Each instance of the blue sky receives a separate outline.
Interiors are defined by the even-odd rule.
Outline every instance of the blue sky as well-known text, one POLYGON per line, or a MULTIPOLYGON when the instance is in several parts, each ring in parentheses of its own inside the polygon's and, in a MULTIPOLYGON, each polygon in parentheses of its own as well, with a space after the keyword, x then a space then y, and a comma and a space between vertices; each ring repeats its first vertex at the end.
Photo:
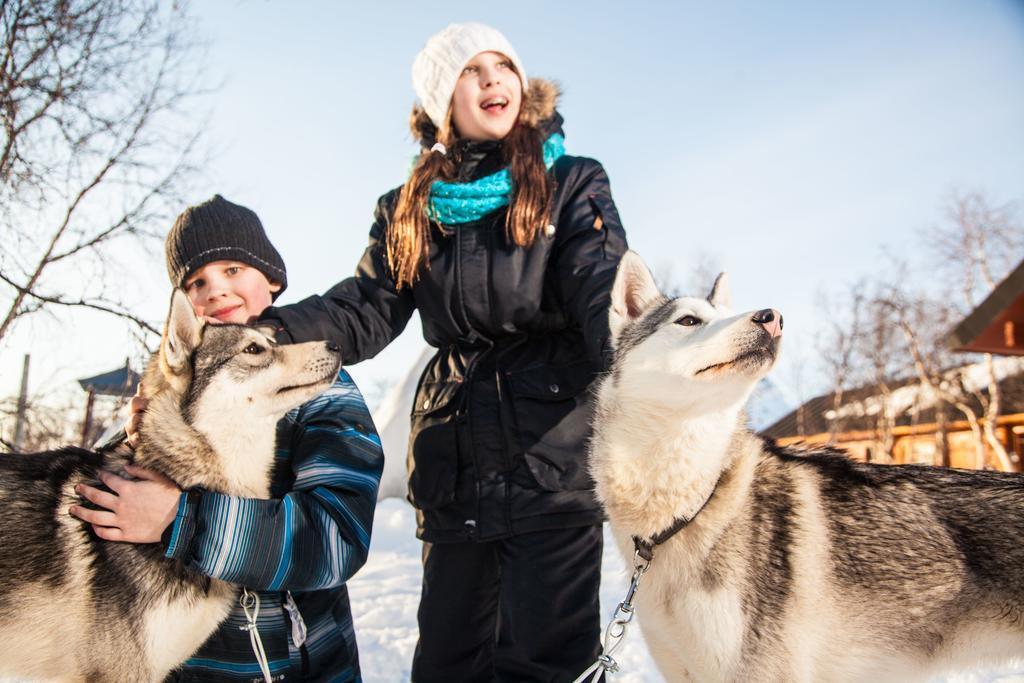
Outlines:
MULTIPOLYGON (((1024 2, 703 3, 673 2, 364 3, 203 0, 193 7, 199 37, 208 41, 207 78, 221 84, 205 102, 211 161, 197 184, 196 202, 218 192, 257 211, 288 264, 290 283, 283 304, 323 290, 352 271, 362 251, 376 196, 403 181, 415 148, 405 126, 412 101, 410 62, 429 35, 453 21, 479 20, 500 28, 515 45, 529 75, 556 78, 562 85, 568 152, 603 161, 632 246, 656 269, 682 275, 703 257, 730 272, 737 309, 776 307, 785 313, 791 362, 810 355, 822 315, 813 304, 819 292, 873 273, 885 252, 913 252, 926 228, 940 220, 943 199, 954 188, 983 190, 999 202, 1024 199, 1024 2)), ((76 331, 85 341, 72 353, 62 353, 61 371, 71 378, 111 369, 129 352, 130 335, 91 317, 76 331)), ((416 322, 394 346, 353 372, 369 388, 401 375, 420 347, 416 322)), ((51 322, 25 324, 2 351, 0 393, 12 392, 22 352, 56 336, 51 322)), ((160 320, 166 296, 159 252, 140 272, 154 274, 154 284, 137 284, 139 311, 160 320)))

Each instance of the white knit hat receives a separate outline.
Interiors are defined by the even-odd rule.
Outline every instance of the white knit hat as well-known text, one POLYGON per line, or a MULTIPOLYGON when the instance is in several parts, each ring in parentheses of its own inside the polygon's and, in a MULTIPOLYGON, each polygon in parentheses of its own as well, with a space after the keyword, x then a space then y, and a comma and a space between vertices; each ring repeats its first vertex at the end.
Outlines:
POLYGON ((528 82, 524 68, 516 52, 504 35, 494 28, 478 23, 471 22, 450 25, 430 38, 414 60, 412 68, 413 87, 431 121, 440 129, 443 125, 457 81, 466 63, 479 53, 490 51, 502 53, 511 60, 518 74, 525 93, 528 82))

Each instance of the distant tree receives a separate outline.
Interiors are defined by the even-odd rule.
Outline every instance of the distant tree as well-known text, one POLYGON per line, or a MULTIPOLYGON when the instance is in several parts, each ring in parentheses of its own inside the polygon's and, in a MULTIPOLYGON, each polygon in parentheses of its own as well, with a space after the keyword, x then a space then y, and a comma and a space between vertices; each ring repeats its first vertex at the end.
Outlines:
POLYGON ((870 297, 865 303, 864 324, 856 340, 859 355, 864 359, 865 374, 877 391, 878 409, 874 416, 875 452, 891 460, 895 440, 894 431, 898 414, 893 398, 893 389, 897 380, 906 373, 905 366, 901 367, 894 361, 903 357, 897 350, 898 341, 891 313, 884 306, 880 306, 876 297, 870 297))
MULTIPOLYGON (((19 452, 30 453, 80 443, 92 444, 99 438, 104 429, 114 421, 116 416, 125 406, 130 396, 118 398, 106 397, 96 401, 93 411, 91 428, 88 434, 83 435, 84 411, 84 392, 76 389, 55 394, 29 396, 27 418, 23 426, 22 443, 19 452)), ((15 398, 0 399, 0 452, 15 450, 14 437, 17 407, 15 398)))
MULTIPOLYGON (((944 307, 940 301, 922 294, 912 295, 898 289, 893 289, 887 298, 879 299, 879 304, 885 306, 890 310, 912 360, 912 368, 925 393, 935 405, 944 402, 952 406, 964 416, 975 438, 975 468, 983 468, 985 464, 984 441, 984 429, 975 410, 968 399, 971 395, 962 372, 956 368, 951 369, 956 363, 943 343, 944 335, 955 318, 948 307, 944 307)), ((1005 460, 1004 467, 1009 461, 1003 448, 1001 462, 1005 460)))
POLYGON ((78 306, 102 311, 130 320, 141 329, 156 332, 150 324, 130 312, 110 270, 118 263, 118 243, 152 239, 180 201, 180 189, 194 167, 198 125, 187 120, 187 103, 202 92, 198 79, 197 50, 183 0, 0 0, 0 265, 0 341, 9 333, 17 320, 39 311, 78 306))
MULTIPOLYGON (((878 280, 863 278, 839 293, 822 293, 817 303, 828 323, 817 339, 817 352, 831 393, 831 407, 826 415, 829 426, 829 443, 834 443, 846 429, 850 418, 867 419, 874 425, 875 444, 871 451, 882 460, 890 460, 894 443, 893 431, 897 416, 892 396, 894 385, 910 373, 896 323, 890 310, 880 303, 880 295, 889 285, 878 280), (851 389, 872 386, 877 392, 854 405, 848 405, 848 393, 851 389)), ((904 265, 893 263, 890 272, 902 273, 904 265)))
MULTIPOLYGON (((936 272, 947 276, 953 290, 959 290, 959 298, 944 297, 939 307, 953 314, 951 323, 943 332, 942 339, 956 320, 961 319, 994 289, 1024 251, 1024 228, 1016 217, 1014 208, 1011 204, 995 205, 982 193, 953 191, 945 204, 945 221, 929 230, 925 241, 931 248, 931 263, 936 272)), ((983 421, 979 424, 983 438, 1004 468, 1011 468, 1008 453, 996 434, 997 419, 1002 409, 1002 397, 992 354, 982 354, 982 361, 985 365, 987 380, 983 385, 974 384, 970 389, 962 379, 957 390, 961 396, 973 395, 981 405, 983 421)), ((978 428, 971 422, 973 431, 978 428)))
POLYGON ((994 206, 982 193, 953 192, 946 202, 943 221, 923 232, 921 241, 927 247, 925 269, 934 279, 928 288, 914 291, 906 281, 894 281, 879 302, 891 311, 911 357, 914 372, 928 394, 934 397, 940 433, 937 439, 946 461, 945 414, 943 403, 950 405, 964 416, 975 438, 975 463, 978 468, 985 466, 985 445, 991 450, 1002 469, 1013 469, 1008 452, 996 434, 997 419, 1002 410, 1002 398, 994 360, 991 354, 981 354, 986 376, 980 382, 963 363, 963 357, 953 355, 944 342, 949 330, 991 292, 1024 250, 1024 230, 1016 219, 1011 205, 994 206))
POLYGON ((857 337, 860 333, 865 297, 864 290, 866 285, 863 281, 851 286, 849 290, 838 298, 823 292, 818 297, 816 304, 823 313, 823 319, 828 321, 826 328, 816 339, 816 346, 831 392, 831 406, 826 415, 829 426, 829 443, 834 443, 839 433, 844 432, 845 416, 842 409, 846 392, 860 381, 857 365, 860 359, 857 355, 857 337))
POLYGON ((996 205, 981 192, 952 191, 946 201, 943 210, 945 220, 921 233, 923 243, 929 246, 929 264, 937 274, 945 275, 955 291, 959 292, 958 300, 949 302, 963 315, 971 311, 1018 262, 1024 252, 1024 228, 1017 215, 1015 205, 1011 203, 996 205))
POLYGON ((921 243, 927 245, 922 265, 927 277, 913 277, 910 264, 890 258, 881 276, 855 283, 844 295, 821 304, 829 310, 830 327, 819 337, 818 348, 833 397, 829 431, 833 441, 844 429, 844 419, 850 411, 844 395, 852 386, 871 385, 877 392, 865 402, 864 413, 874 415, 877 451, 891 455, 897 415, 893 387, 913 378, 920 384, 917 401, 935 409, 938 428, 936 443, 943 463, 948 464, 948 444, 945 433, 948 410, 961 412, 975 437, 975 464, 984 467, 986 444, 1003 469, 1012 469, 1009 457, 994 428, 1002 407, 998 371, 990 353, 980 357, 985 369, 984 381, 944 344, 948 331, 986 296, 1024 253, 1024 232, 1010 205, 994 206, 981 193, 952 193, 946 205, 943 222, 921 234, 921 243))

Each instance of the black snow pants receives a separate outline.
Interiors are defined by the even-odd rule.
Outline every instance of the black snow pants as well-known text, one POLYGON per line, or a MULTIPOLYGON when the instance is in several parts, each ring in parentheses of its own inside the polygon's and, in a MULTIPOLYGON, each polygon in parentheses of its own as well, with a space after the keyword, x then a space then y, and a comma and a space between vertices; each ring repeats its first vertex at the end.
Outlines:
POLYGON ((438 543, 425 545, 423 588, 418 612, 419 638, 412 665, 413 683, 450 682, 570 682, 595 661, 600 649, 599 591, 603 535, 600 525, 528 533, 484 543, 438 543))

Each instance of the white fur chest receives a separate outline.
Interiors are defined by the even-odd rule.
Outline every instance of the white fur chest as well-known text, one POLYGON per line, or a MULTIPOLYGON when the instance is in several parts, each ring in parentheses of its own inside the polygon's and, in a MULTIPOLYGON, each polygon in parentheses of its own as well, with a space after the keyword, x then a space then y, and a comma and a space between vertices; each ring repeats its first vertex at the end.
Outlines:
MULTIPOLYGON (((702 589, 692 562, 688 561, 672 545, 655 548, 651 566, 642 578, 635 598, 636 616, 651 653, 667 681, 688 681, 734 680, 740 665, 744 630, 744 619, 740 595, 735 586, 727 585, 711 591, 702 589)), ((616 541, 624 557, 632 557, 634 550, 633 540, 628 536, 615 531, 616 541)))
POLYGON ((153 672, 159 675, 156 680, 161 680, 172 669, 193 654, 227 616, 236 597, 236 591, 228 584, 213 579, 207 596, 199 597, 169 598, 158 603, 145 616, 143 627, 145 646, 153 672))
POLYGON ((197 409, 198 417, 192 425, 204 435, 218 456, 219 467, 226 484, 226 491, 232 495, 265 499, 269 497, 270 475, 273 463, 277 418, 261 416, 245 420, 221 418, 230 411, 197 409))

